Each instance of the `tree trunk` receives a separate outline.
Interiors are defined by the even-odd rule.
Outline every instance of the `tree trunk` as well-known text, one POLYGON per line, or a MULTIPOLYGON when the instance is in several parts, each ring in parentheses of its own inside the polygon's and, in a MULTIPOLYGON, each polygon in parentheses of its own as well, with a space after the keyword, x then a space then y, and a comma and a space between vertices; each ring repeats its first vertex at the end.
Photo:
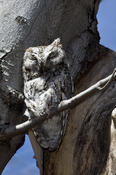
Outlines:
MULTIPOLYGON (((71 1, 67 0, 27 0, 5 0, 0 2, 0 47, 1 69, 1 74, 0 87, 7 95, 9 92, 9 87, 17 90, 23 93, 22 62, 23 55, 25 49, 32 46, 43 45, 49 44, 58 37, 60 37, 68 58, 71 67, 70 71, 75 85, 75 93, 78 93, 87 88, 99 80, 105 77, 111 73, 116 65, 116 53, 104 47, 99 44, 99 35, 97 31, 97 24, 96 15, 100 0, 93 0, 79 1, 75 0, 71 1)), ((65 136, 59 150, 52 152, 44 151, 43 159, 44 161, 44 168, 43 175, 100 175, 104 170, 107 160, 109 152, 110 138, 111 112, 116 103, 115 90, 115 85, 113 82, 112 85, 106 90, 87 99, 71 111, 70 118, 65 136)), ((1 93, 0 98, 0 110, 1 108, 0 123, 2 129, 4 126, 17 124, 23 122, 23 109, 22 105, 17 105, 14 99, 9 101, 8 97, 1 93)), ((7 163, 19 147, 23 144, 24 136, 17 136, 4 143, 0 141, 0 174, 7 163)))

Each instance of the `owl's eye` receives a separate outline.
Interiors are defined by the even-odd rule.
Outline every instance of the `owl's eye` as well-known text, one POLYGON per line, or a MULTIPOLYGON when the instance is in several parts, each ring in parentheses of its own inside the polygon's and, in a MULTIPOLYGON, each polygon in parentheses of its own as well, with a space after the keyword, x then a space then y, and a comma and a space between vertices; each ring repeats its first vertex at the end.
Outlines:
POLYGON ((58 56, 58 52, 51 52, 48 57, 48 59, 53 59, 57 57, 58 56))
POLYGON ((35 61, 36 59, 36 58, 33 54, 30 58, 30 59, 35 61))

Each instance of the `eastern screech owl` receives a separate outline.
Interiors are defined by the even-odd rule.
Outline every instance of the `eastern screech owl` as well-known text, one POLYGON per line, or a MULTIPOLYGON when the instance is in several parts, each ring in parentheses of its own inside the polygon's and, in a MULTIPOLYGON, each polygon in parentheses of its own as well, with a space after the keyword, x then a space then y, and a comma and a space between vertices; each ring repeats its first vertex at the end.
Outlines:
MULTIPOLYGON (((56 39, 53 43, 47 46, 44 46, 32 47, 26 50, 24 57, 23 68, 24 83, 24 87, 25 103, 27 108, 25 114, 26 115, 31 118, 38 117, 39 117, 40 114, 44 113, 48 113, 52 108, 56 106, 63 100, 71 97, 72 91, 72 83, 68 65, 65 53, 62 49, 62 45, 60 43, 60 39, 56 39)), ((69 111, 70 110, 66 110, 51 118, 45 120, 38 126, 37 126, 33 129, 36 137, 41 147, 48 149, 52 151, 58 148, 65 131, 68 119, 69 111)))

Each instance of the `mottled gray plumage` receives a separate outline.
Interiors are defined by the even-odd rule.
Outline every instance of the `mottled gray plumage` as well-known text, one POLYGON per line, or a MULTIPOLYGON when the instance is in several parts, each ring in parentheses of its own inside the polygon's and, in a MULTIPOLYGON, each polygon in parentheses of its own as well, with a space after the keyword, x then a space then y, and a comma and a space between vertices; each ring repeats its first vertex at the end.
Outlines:
MULTIPOLYGON (((68 65, 65 54, 60 43, 60 39, 56 39, 53 43, 47 46, 44 46, 32 47, 26 50, 24 57, 23 69, 24 81, 24 88, 25 102, 27 109, 25 113, 29 118, 39 117, 40 114, 47 113, 54 107, 56 106, 63 100, 71 97, 72 91, 72 84, 71 77, 69 71, 68 65)), ((37 140, 42 147, 50 150, 54 150, 57 149, 60 143, 65 131, 68 119, 69 112, 68 110, 62 112, 57 115, 45 120, 42 124, 34 128, 34 132, 37 139, 37 140)))

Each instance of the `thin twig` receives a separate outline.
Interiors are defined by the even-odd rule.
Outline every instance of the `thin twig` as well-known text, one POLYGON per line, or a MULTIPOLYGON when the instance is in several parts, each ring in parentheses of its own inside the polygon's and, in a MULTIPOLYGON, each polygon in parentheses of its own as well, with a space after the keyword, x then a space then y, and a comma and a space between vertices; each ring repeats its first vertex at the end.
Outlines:
POLYGON ((113 72, 112 74, 105 78, 99 81, 95 84, 84 91, 67 100, 62 101, 56 108, 51 110, 49 113, 50 114, 43 114, 38 117, 31 120, 29 120, 21 124, 7 128, 6 130, 5 128, 4 134, 0 136, 0 139, 2 139, 15 136, 21 134, 25 133, 31 128, 32 128, 46 119, 51 117, 57 114, 58 113, 63 111, 69 108, 71 109, 83 101, 88 97, 95 94, 97 92, 101 90, 101 88, 99 90, 99 87, 103 87, 103 86, 105 87, 103 89, 108 86, 105 86, 104 85, 106 85, 109 80, 110 80, 110 83, 115 80, 116 80, 116 72, 113 72))
POLYGON ((106 88, 110 83, 114 77, 114 76, 116 72, 116 68, 115 68, 110 79, 109 79, 103 87, 98 87, 99 90, 102 90, 106 88))

